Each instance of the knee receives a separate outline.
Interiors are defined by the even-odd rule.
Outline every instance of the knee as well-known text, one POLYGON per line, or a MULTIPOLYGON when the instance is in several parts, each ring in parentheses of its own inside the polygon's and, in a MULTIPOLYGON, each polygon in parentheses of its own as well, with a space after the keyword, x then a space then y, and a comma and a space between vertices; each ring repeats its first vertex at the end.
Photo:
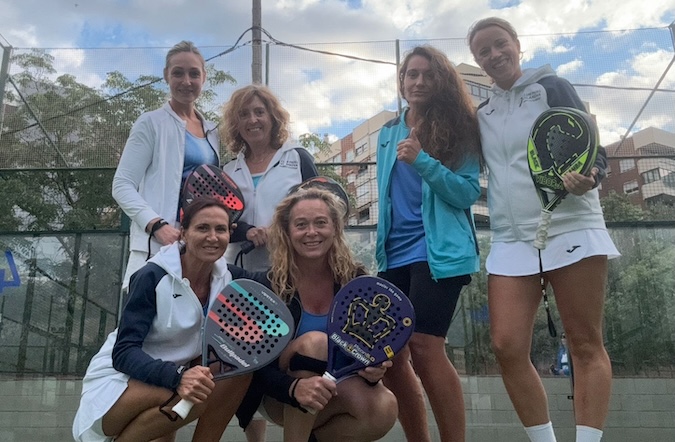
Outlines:
POLYGON ((605 357, 606 353, 602 339, 602 335, 595 336, 591 333, 575 334, 567 333, 568 346, 574 363, 583 363, 587 361, 590 361, 598 357, 605 357))
POLYGON ((364 395, 369 398, 362 403, 361 411, 359 414, 361 418, 363 431, 366 432, 367 440, 375 440, 380 439, 386 435, 396 422, 398 415, 398 403, 393 393, 381 385, 376 387, 377 391, 372 394, 364 395))
POLYGON ((326 334, 322 332, 313 331, 304 334, 294 342, 294 351, 303 355, 318 359, 325 360, 327 355, 327 343, 326 334))
POLYGON ((491 346, 492 350, 500 364, 516 361, 524 357, 529 360, 529 346, 523 345, 517 340, 510 336, 496 333, 491 333, 491 346))

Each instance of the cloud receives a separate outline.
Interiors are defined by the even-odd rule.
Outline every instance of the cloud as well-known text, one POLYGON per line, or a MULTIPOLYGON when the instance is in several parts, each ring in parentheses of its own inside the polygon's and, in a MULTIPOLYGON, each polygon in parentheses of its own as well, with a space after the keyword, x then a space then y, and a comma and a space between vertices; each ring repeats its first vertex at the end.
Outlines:
POLYGON ((565 76, 570 73, 574 72, 580 69, 584 66, 584 62, 581 60, 576 60, 560 65, 556 69, 557 74, 561 76, 565 76))
MULTIPOLYGON (((454 63, 474 63, 464 40, 469 26, 478 19, 495 14, 512 22, 521 37, 524 64, 529 67, 549 63, 574 83, 595 84, 619 87, 652 87, 663 72, 674 50, 666 26, 675 20, 675 6, 671 0, 651 0, 646 8, 643 0, 616 2, 581 0, 567 3, 533 0, 478 0, 471 2, 456 0, 363 0, 354 3, 341 0, 282 0, 262 2, 262 25, 272 38, 264 35, 269 51, 270 84, 291 112, 295 136, 309 131, 344 136, 358 123, 384 109, 395 109, 397 97, 395 66, 314 53, 275 45, 272 39, 309 48, 392 62, 396 60, 396 39, 401 53, 416 44, 428 42, 444 50, 454 63), (589 33, 605 29, 625 31, 613 33, 589 33), (636 28, 663 28, 649 31, 627 31, 636 28)), ((239 84, 218 89, 218 100, 225 101, 234 88, 250 82, 251 50, 251 1, 203 0, 199 3, 189 0, 92 0, 86 1, 0 0, 0 33, 14 47, 69 48, 88 48, 77 50, 52 51, 58 69, 93 87, 111 71, 119 70, 132 80, 141 75, 160 75, 166 48, 185 38, 194 41, 208 58, 226 50, 243 34, 239 49, 213 60, 214 65, 236 77, 239 84)), ((591 103, 605 137, 615 137, 629 126, 649 93, 577 87, 582 98, 591 103)), ((658 124, 673 131, 672 94, 656 94, 638 124, 658 124)), ((663 81, 662 88, 675 88, 674 72, 663 81)))

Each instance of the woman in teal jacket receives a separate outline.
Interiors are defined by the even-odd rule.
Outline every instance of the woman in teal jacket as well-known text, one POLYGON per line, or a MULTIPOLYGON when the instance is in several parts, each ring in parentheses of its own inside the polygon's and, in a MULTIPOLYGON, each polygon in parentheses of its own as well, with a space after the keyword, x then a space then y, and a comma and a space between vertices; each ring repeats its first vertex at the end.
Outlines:
POLYGON ((399 400, 399 419, 409 440, 430 440, 427 426, 424 399, 415 371, 421 380, 431 404, 442 441, 463 441, 465 430, 464 404, 459 376, 446 355, 445 339, 462 287, 470 282, 470 274, 479 271, 479 259, 471 206, 479 198, 480 147, 478 127, 472 104, 461 79, 444 53, 430 46, 419 46, 408 53, 399 72, 399 90, 409 105, 401 115, 385 124, 379 135, 377 165, 379 205, 377 247, 376 252, 379 275, 395 284, 409 296, 415 308, 416 318, 415 332, 409 344, 409 350, 399 354, 383 379, 399 400))

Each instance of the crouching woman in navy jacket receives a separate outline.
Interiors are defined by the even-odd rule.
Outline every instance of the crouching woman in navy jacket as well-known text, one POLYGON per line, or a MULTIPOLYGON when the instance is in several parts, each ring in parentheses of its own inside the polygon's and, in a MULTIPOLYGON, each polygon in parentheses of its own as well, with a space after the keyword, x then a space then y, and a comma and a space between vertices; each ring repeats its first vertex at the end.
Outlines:
POLYGON ((223 256, 230 239, 229 213, 226 207, 216 200, 205 198, 198 200, 186 209, 180 228, 180 241, 165 247, 131 278, 129 297, 118 327, 108 337, 101 349, 92 359, 84 378, 80 405, 73 424, 73 435, 76 441, 109 441, 174 440, 176 429, 199 418, 192 440, 218 441, 248 388, 251 374, 214 382, 210 368, 192 364, 202 353, 200 330, 205 320, 205 315, 216 296, 233 278, 223 256), (170 409, 181 399, 187 399, 195 404, 185 421, 177 417, 170 409))

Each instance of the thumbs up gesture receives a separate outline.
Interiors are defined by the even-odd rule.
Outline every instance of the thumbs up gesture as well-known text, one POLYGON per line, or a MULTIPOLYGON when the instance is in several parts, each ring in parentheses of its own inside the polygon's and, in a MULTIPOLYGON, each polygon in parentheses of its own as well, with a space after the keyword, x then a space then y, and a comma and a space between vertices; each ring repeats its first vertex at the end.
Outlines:
POLYGON ((422 149, 419 141, 415 132, 415 128, 412 128, 408 137, 400 141, 397 146, 397 159, 405 162, 409 164, 413 163, 422 149))

